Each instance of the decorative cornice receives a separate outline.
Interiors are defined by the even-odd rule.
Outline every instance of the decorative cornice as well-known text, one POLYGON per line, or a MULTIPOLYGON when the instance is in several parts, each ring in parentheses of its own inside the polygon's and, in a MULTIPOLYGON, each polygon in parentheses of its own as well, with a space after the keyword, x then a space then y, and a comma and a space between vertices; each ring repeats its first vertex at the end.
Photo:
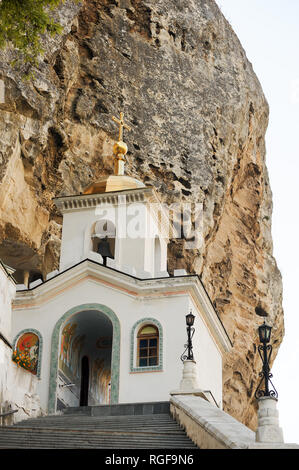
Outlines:
POLYGON ((98 207, 98 206, 110 204, 117 207, 121 207, 128 204, 139 203, 147 204, 152 215, 158 227, 160 228, 162 236, 167 239, 169 238, 169 218, 165 212, 157 194, 154 188, 150 186, 148 187, 96 194, 83 194, 54 198, 53 200, 56 205, 62 214, 72 212, 94 209, 98 207))
POLYGON ((100 205, 107 204, 119 205, 121 200, 122 202, 127 204, 129 203, 144 202, 147 200, 151 202, 159 203, 159 200, 153 187, 147 187, 141 188, 119 191, 97 194, 83 194, 67 196, 52 199, 62 213, 76 211, 80 211, 95 208, 100 205))

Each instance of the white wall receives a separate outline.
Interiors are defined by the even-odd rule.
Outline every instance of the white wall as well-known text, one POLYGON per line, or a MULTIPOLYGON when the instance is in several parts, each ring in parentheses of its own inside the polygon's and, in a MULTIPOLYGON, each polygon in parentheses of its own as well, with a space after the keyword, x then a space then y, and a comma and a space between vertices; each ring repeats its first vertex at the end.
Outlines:
MULTIPOLYGON (((41 303, 35 308, 15 309, 13 317, 13 331, 15 336, 22 329, 33 327, 41 333, 43 340, 43 355, 41 371, 41 380, 38 387, 43 408, 47 406, 48 397, 52 332, 56 323, 68 310, 82 304, 89 303, 104 304, 115 312, 121 324, 120 379, 119 401, 123 403, 158 400, 169 400, 169 391, 178 389, 182 374, 182 363, 180 359, 187 338, 185 324, 185 315, 189 312, 190 300, 187 294, 174 295, 152 296, 142 299, 135 297, 123 290, 118 290, 93 280, 85 279, 66 290, 41 303), (154 318, 159 321, 163 329, 163 371, 147 372, 130 372, 131 331, 134 323, 143 318, 154 318)), ((206 390, 211 390, 217 401, 221 401, 222 395, 222 374, 221 355, 217 347, 214 343, 204 323, 198 317, 196 321, 195 346, 194 351, 198 365, 198 374, 200 386, 206 390)))
POLYGON ((11 424, 30 417, 35 417, 41 414, 40 402, 37 390, 38 378, 22 368, 17 366, 11 359, 12 352, 10 348, 6 346, 0 341, 0 413, 9 410, 18 410, 18 412, 2 420, 2 424, 11 424))
MULTIPOLYGON (((37 385, 38 381, 37 377, 17 366, 12 360, 12 350, 4 341, 0 339, 0 413, 9 410, 18 410, 18 412, 6 418, 0 419, 0 424, 7 424, 19 421, 26 418, 39 415, 41 412, 39 400, 37 393, 37 385)), ((15 285, 0 263, 0 333, 12 344, 13 336, 11 329, 12 323, 12 315, 11 302, 15 294, 15 285)))
POLYGON ((11 302, 15 294, 16 288, 14 283, 8 275, 0 263, 0 332, 11 342, 11 302))
POLYGON ((195 330, 192 342, 193 342, 193 352, 197 367, 197 375, 199 387, 205 391, 212 391, 214 398, 221 409, 222 407, 222 356, 209 330, 206 326, 200 314, 196 314, 197 310, 194 303, 190 303, 193 313, 196 317, 194 323, 195 330))

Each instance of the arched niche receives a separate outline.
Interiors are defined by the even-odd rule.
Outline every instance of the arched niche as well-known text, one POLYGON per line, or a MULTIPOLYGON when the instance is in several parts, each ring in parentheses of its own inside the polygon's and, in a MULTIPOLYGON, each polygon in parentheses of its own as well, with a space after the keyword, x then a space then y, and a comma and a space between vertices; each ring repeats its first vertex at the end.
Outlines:
POLYGON ((13 345, 13 361, 17 363, 21 367, 40 378, 41 371, 42 349, 42 345, 43 343, 41 333, 35 329, 31 328, 32 329, 25 329, 19 332, 17 336, 14 338, 13 345))

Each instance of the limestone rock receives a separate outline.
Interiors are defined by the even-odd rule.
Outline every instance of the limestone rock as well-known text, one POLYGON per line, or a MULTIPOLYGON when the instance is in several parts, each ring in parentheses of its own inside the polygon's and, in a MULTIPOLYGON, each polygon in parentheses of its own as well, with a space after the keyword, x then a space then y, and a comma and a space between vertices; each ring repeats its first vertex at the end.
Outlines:
POLYGON ((5 101, 1 103, 0 128, 0 258, 17 269, 16 275, 21 283, 24 270, 32 272, 31 280, 55 270, 58 264, 61 218, 52 201, 54 196, 80 193, 90 182, 113 172, 112 148, 118 132, 110 117, 123 110, 133 131, 124 135, 128 146, 126 170, 128 174, 156 187, 163 200, 168 203, 179 201, 203 203, 203 245, 200 250, 187 249, 184 240, 173 240, 169 248, 170 257, 169 270, 183 269, 200 274, 207 290, 234 344, 234 350, 226 361, 224 373, 224 409, 253 429, 257 423, 254 393, 261 365, 255 346, 257 339, 256 329, 262 320, 256 313, 256 308, 261 307, 269 313, 269 320, 273 326, 274 358, 283 336, 282 288, 280 275, 272 254, 271 225, 271 192, 265 161, 265 134, 268 122, 268 105, 256 76, 237 37, 213 0, 87 0, 80 5, 67 1, 57 14, 65 29, 63 36, 45 40, 46 56, 41 60, 33 81, 23 81, 19 72, 8 65, 14 51, 8 50, 0 54, 0 78, 5 83, 5 101))

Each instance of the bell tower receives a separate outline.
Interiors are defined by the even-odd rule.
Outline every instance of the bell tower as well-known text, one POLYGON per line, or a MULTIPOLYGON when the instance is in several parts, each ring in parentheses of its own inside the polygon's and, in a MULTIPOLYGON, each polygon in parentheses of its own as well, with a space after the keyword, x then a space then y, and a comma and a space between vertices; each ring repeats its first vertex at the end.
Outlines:
POLYGON ((131 129, 124 121, 124 116, 122 112, 119 119, 113 117, 114 121, 119 124, 119 138, 113 147, 115 162, 115 173, 91 184, 84 190, 83 194, 57 198, 53 200, 63 215, 63 224, 60 263, 60 272, 86 259, 91 259, 104 265, 141 278, 167 277, 168 218, 158 197, 153 188, 132 177, 125 175, 125 156, 127 152, 127 146, 123 140, 123 129, 131 129))

